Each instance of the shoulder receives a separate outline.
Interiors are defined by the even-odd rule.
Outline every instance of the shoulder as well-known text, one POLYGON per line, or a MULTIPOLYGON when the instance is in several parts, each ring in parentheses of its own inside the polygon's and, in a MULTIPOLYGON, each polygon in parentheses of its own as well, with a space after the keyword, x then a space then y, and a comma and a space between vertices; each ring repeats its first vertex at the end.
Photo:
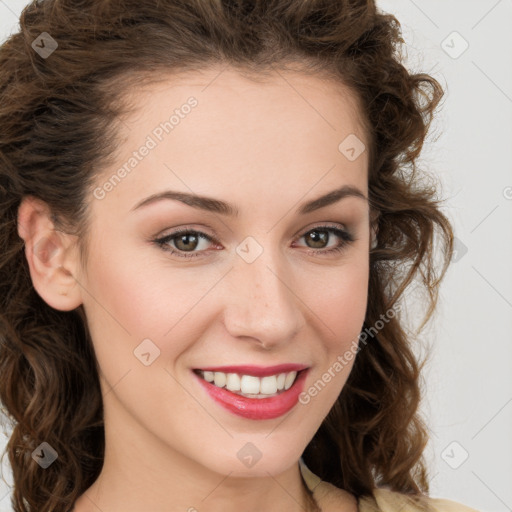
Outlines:
POLYGON ((359 512, 394 512, 401 509, 405 512, 478 512, 477 510, 457 502, 445 499, 435 498, 424 496, 420 498, 414 498, 408 495, 380 488, 374 490, 373 497, 365 497, 359 499, 358 508, 359 512))
POLYGON ((323 512, 338 512, 342 510, 345 512, 359 512, 357 500, 353 495, 327 482, 322 481, 313 489, 313 497, 323 512))
POLYGON ((479 512, 477 510, 451 500, 426 497, 427 496, 415 499, 407 495, 385 489, 374 489, 372 497, 365 497, 358 500, 352 495, 338 488, 331 484, 322 481, 315 488, 313 494, 315 499, 323 512, 339 512, 340 510, 354 512, 395 512, 399 511, 406 512, 479 512))
POLYGON ((406 512, 480 512, 475 509, 450 500, 421 496, 419 498, 382 488, 375 489, 372 496, 357 499, 351 494, 321 479, 310 470, 301 458, 299 462, 302 475, 307 486, 313 494, 316 501, 321 508, 323 512, 338 512, 342 510, 349 512, 395 512, 399 511, 406 512))
POLYGON ((358 512, 357 499, 351 494, 327 482, 323 481, 308 468, 301 457, 299 463, 301 473, 307 486, 313 495, 314 499, 323 512, 338 512, 341 510, 348 512, 358 512))

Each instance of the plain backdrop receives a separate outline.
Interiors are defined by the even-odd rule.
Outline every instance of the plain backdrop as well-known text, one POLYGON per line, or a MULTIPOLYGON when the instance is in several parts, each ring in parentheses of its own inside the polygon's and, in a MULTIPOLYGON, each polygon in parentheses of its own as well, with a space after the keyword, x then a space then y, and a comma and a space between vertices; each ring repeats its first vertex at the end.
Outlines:
MULTIPOLYGON (((440 181, 440 195, 444 198, 443 209, 454 225, 457 252, 442 286, 437 313, 418 341, 417 354, 430 354, 423 376, 425 393, 422 411, 432 434, 426 452, 431 478, 431 495, 456 500, 483 511, 495 512, 512 511, 512 242, 512 30, 512 0, 380 0, 379 8, 396 16, 401 23, 407 50, 407 66, 412 71, 429 73, 443 85, 446 94, 425 146, 420 166, 435 173, 440 181)), ((18 16, 27 2, 22 0, 0 0, 0 37, 1 41, 18 28, 18 16)), ((12 476, 5 457, 3 471, 6 482, 0 485, 0 512, 11 511, 9 486, 12 476)), ((408 309, 412 328, 422 311, 411 300, 408 309)), ((0 449, 4 450, 5 438, 1 435, 0 449)), ((408 299, 415 299, 414 294, 408 291, 408 299)))

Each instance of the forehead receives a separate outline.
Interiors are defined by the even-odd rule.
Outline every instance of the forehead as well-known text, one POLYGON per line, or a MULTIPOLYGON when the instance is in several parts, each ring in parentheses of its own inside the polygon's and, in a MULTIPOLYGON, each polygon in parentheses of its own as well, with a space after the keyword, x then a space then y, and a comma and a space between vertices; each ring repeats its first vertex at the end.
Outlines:
POLYGON ((123 99, 130 104, 135 115, 142 110, 151 111, 151 106, 158 106, 160 118, 165 115, 165 108, 192 94, 201 101, 201 110, 220 109, 230 105, 238 108, 228 111, 224 114, 246 114, 251 111, 258 113, 262 105, 282 115, 287 111, 297 116, 302 114, 316 115, 335 131, 336 116, 341 113, 344 121, 347 114, 360 133, 364 136, 365 126, 360 101, 355 92, 339 80, 329 77, 324 73, 311 74, 305 71, 274 69, 259 72, 233 68, 228 66, 212 65, 201 69, 170 73, 155 73, 142 78, 139 85, 123 90, 123 99), (335 105, 336 112, 331 111, 335 105))
POLYGON ((211 196, 213 190, 224 196, 227 184, 234 195, 236 190, 246 193, 249 187, 254 194, 268 195, 270 189, 290 189, 290 197, 317 187, 312 196, 350 182, 365 191, 367 158, 365 152, 353 162, 339 149, 344 141, 356 137, 361 143, 366 139, 363 129, 363 121, 355 95, 341 83, 315 75, 278 70, 259 75, 247 75, 230 68, 212 68, 199 71, 155 76, 152 82, 128 91, 125 99, 132 108, 121 127, 121 140, 116 161, 102 176, 103 182, 124 165, 123 179, 108 196, 113 200, 121 196, 133 204, 143 194, 155 193, 164 187, 211 196))

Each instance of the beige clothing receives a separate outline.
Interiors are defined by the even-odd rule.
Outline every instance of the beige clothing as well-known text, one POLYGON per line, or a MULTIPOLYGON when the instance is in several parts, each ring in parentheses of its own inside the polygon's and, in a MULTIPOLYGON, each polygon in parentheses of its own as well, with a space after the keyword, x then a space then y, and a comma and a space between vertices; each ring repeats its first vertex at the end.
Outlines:
POLYGON ((450 500, 424 497, 426 507, 422 509, 407 495, 380 488, 375 490, 372 498, 367 497, 361 498, 356 502, 355 497, 331 484, 322 480, 309 469, 301 458, 299 462, 301 473, 309 489, 313 492, 313 496, 323 512, 343 512, 347 511, 368 512, 423 512, 427 510, 431 512, 478 512, 477 510, 450 500))

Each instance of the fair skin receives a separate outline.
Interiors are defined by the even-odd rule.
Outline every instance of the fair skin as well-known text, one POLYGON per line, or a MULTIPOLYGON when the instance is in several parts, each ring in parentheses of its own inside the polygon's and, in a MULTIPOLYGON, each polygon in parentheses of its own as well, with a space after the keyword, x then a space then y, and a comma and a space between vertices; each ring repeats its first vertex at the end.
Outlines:
MULTIPOLYGON (((370 232, 368 200, 350 195, 332 204, 302 215, 296 212, 301 205, 348 184, 368 198, 367 151, 351 162, 337 148, 350 133, 365 141, 354 100, 341 86, 316 77, 287 72, 274 73, 263 83, 252 82, 231 69, 214 69, 175 77, 150 86, 134 95, 140 108, 127 119, 117 161, 97 180, 100 187, 173 111, 194 95, 199 103, 102 199, 90 196, 91 225, 88 260, 82 269, 72 235, 54 230, 45 203, 26 197, 19 210, 19 234, 24 238, 32 279, 37 292, 50 306, 65 311, 84 306, 99 367, 104 406, 106 446, 105 460, 99 479, 76 501, 75 512, 193 511, 295 512, 308 510, 298 460, 339 395, 352 366, 352 360, 307 404, 298 403, 285 415, 272 419, 258 420, 241 417, 219 406, 200 386, 191 369, 223 365, 301 363, 310 367, 304 389, 310 388, 350 346, 362 329, 367 302, 370 232), (143 199, 167 189, 219 199, 239 208, 238 217, 204 211, 167 198, 133 210, 143 199), (213 239, 191 239, 188 252, 177 236, 166 245, 181 254, 198 253, 198 258, 179 258, 151 241, 182 227, 204 233, 213 239), (355 239, 333 254, 321 253, 344 242, 335 232, 320 231, 324 238, 314 238, 310 232, 324 224, 348 231, 355 239), (264 250, 250 265, 237 253, 236 248, 250 235, 264 250), (148 367, 133 354, 143 339, 150 339, 161 353, 148 367), (236 455, 249 442, 261 452, 261 458, 249 468, 236 455)), ((346 494, 336 510, 355 510, 355 500, 346 494)))

